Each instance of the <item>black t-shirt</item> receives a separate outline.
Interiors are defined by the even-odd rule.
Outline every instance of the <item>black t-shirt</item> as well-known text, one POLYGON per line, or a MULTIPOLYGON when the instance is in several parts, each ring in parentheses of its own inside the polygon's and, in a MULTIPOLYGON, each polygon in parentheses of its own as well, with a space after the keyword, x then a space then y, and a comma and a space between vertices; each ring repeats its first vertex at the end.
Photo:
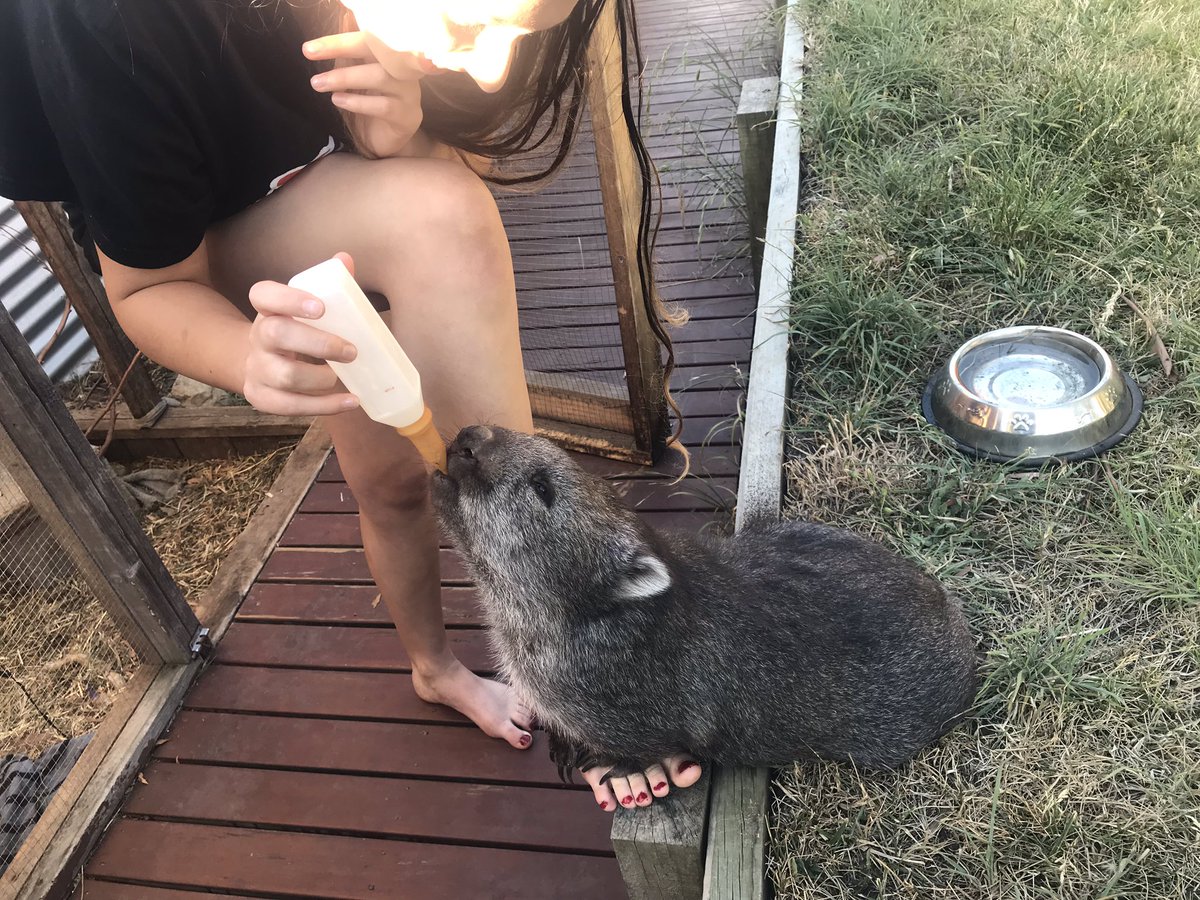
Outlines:
POLYGON ((301 53, 302 41, 316 36, 313 0, 293 6, 286 0, 0 0, 0 194, 11 199, 68 201, 81 210, 88 235, 113 260, 135 268, 161 268, 183 260, 198 247, 208 226, 264 198, 301 167, 337 148, 346 138, 340 117, 327 97, 312 90, 309 77, 328 65, 308 62, 301 53))

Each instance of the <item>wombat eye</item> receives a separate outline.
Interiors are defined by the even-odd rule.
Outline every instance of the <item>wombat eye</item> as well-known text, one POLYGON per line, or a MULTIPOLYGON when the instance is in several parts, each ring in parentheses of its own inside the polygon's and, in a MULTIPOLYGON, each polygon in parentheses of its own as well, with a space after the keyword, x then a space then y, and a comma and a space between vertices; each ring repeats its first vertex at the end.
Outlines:
POLYGON ((531 476, 530 483, 534 491, 537 495, 548 508, 552 506, 555 498, 555 492, 554 487, 547 472, 543 470, 539 470, 531 476))

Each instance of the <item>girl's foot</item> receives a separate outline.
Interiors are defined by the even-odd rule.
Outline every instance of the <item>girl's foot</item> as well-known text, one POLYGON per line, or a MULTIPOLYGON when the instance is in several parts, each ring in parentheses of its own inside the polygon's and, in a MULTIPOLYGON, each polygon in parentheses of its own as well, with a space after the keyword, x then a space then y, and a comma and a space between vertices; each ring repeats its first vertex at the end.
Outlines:
POLYGON ((532 745, 533 738, 530 732, 533 717, 529 708, 518 699, 515 693, 509 686, 476 675, 455 659, 452 664, 434 673, 422 673, 414 669, 412 677, 415 692, 423 700, 448 706, 468 717, 487 735, 505 740, 516 749, 526 749, 532 745))
POLYGON ((666 797, 672 784, 678 788, 686 788, 696 783, 702 774, 701 766, 695 761, 684 755, 675 755, 663 760, 662 764, 650 766, 642 773, 600 782, 608 770, 600 766, 581 772, 582 776, 592 789, 597 803, 601 808, 609 812, 614 812, 618 805, 628 808, 649 806, 655 798, 666 797))

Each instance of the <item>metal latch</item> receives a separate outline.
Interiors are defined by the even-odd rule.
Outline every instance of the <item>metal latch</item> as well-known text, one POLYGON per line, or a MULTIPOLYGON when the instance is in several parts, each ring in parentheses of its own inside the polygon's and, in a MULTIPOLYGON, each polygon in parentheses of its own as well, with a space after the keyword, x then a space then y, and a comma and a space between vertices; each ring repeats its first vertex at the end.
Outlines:
POLYGON ((201 626, 196 632, 191 643, 190 651, 193 657, 200 657, 207 658, 213 646, 209 638, 210 628, 201 626))

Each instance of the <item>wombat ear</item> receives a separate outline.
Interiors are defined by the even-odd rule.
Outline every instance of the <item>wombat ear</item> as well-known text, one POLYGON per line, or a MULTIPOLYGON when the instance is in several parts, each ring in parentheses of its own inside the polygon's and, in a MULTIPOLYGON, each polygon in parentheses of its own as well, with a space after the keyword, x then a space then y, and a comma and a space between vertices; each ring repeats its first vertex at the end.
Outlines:
POLYGON ((618 597, 624 599, 647 599, 658 595, 670 589, 672 585, 671 575, 665 563, 658 557, 648 551, 639 551, 631 559, 627 570, 616 592, 618 597))

